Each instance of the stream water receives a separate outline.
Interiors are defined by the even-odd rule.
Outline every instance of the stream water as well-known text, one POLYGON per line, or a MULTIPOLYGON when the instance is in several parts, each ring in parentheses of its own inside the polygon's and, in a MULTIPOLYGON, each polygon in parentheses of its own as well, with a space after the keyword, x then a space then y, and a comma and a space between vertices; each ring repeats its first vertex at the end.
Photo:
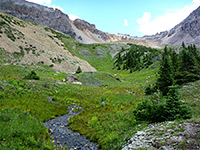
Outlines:
POLYGON ((98 150, 97 146, 99 145, 89 141, 85 136, 82 136, 78 133, 72 131, 67 124, 68 124, 69 119, 73 116, 79 115, 77 114, 80 112, 74 112, 73 110, 78 108, 83 110, 83 108, 79 106, 73 105, 71 106, 73 107, 69 107, 69 113, 67 114, 56 118, 48 121, 44 123, 45 127, 47 127, 48 128, 51 135, 51 140, 54 141, 54 144, 56 148, 60 147, 62 148, 66 146, 69 150, 91 150, 98 150))

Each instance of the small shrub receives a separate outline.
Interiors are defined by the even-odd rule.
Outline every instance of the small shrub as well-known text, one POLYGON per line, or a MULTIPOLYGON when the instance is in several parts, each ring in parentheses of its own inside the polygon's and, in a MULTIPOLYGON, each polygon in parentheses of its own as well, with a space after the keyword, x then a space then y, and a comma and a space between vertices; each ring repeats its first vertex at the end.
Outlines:
POLYGON ((39 80, 40 79, 39 75, 38 77, 35 71, 31 71, 31 73, 25 76, 24 79, 33 80, 39 80))
POLYGON ((4 33, 6 34, 8 38, 14 42, 15 42, 16 38, 10 29, 8 30, 9 29, 5 29, 4 33))
POLYGON ((78 74, 82 72, 81 67, 80 69, 80 65, 76 71, 76 74, 78 74))
POLYGON ((51 68, 55 66, 52 64, 48 66, 51 67, 51 68))

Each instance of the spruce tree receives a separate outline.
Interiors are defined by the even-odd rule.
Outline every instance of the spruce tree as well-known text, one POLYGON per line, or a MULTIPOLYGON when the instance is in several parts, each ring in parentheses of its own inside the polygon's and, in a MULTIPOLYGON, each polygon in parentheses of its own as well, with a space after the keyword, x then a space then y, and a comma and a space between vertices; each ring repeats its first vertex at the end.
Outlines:
POLYGON ((165 112, 164 117, 165 115, 166 120, 185 119, 187 119, 191 118, 191 108, 190 108, 187 106, 183 105, 184 103, 180 101, 180 97, 177 88, 178 90, 178 86, 170 86, 169 88, 169 92, 167 93, 167 97, 165 107, 165 112))
POLYGON ((180 54, 179 59, 180 57, 180 64, 177 72, 175 76, 176 82, 178 84, 183 84, 189 82, 195 81, 200 79, 200 67, 198 59, 197 59, 199 56, 198 52, 195 49, 197 48, 194 46, 189 45, 188 47, 183 49, 180 54))
POLYGON ((168 93, 169 89, 168 87, 174 84, 173 83, 172 71, 170 63, 168 54, 168 50, 166 46, 164 49, 164 51, 162 55, 162 59, 160 64, 160 68, 158 74, 159 74, 156 84, 158 88, 159 88, 163 95, 166 95, 168 93))
POLYGON ((121 66, 123 63, 122 56, 121 58, 121 53, 120 51, 117 55, 116 60, 114 63, 116 68, 119 70, 121 70, 121 66))
POLYGON ((186 47, 184 42, 182 42, 182 48, 185 49, 186 47))
POLYGON ((176 50, 172 50, 170 54, 171 58, 172 70, 172 71, 174 75, 177 70, 179 65, 178 58, 178 54, 174 51, 176 50))

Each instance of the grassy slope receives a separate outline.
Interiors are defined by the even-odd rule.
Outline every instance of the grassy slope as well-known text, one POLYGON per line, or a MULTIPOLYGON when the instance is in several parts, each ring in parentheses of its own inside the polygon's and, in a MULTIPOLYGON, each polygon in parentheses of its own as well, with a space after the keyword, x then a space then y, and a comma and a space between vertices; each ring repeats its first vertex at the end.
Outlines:
MULTIPOLYGON (((23 68, 18 66, 6 66, 0 65, 1 73, 0 79, 1 93, 1 109, 12 109, 17 108, 23 111, 27 111, 29 112, 40 121, 44 121, 67 113, 68 103, 74 103, 84 107, 85 111, 81 112, 78 116, 70 120, 70 126, 75 130, 85 135, 92 140, 98 142, 103 149, 118 149, 125 142, 124 139, 128 139, 133 133, 137 131, 139 127, 137 125, 142 123, 136 120, 132 114, 137 102, 141 101, 145 96, 143 90, 147 83, 152 82, 155 78, 156 69, 152 70, 152 69, 143 70, 132 74, 125 72, 116 75, 123 81, 121 82, 117 81, 109 82, 113 80, 105 73, 96 73, 96 78, 100 83, 102 78, 108 78, 103 82, 108 86, 94 87, 82 85, 82 86, 70 84, 62 85, 57 84, 57 81, 61 81, 66 75, 58 72, 58 76, 54 76, 55 72, 44 65, 38 68, 34 66, 27 66, 27 68, 23 68), (33 68, 42 79, 38 81, 21 80, 26 74, 32 70, 33 68), (50 96, 57 103, 53 104, 46 99, 50 96), (126 90, 131 91, 136 94, 128 94, 126 90), (147 76, 151 76, 148 82, 145 80, 147 76), (102 105, 101 102, 106 100, 106 104, 102 105)), ((191 95, 187 95, 184 88, 181 91, 185 93, 184 100, 188 101, 190 105, 194 108, 194 117, 199 117, 199 106, 196 102, 198 99, 191 95)), ((187 87, 192 89, 191 91, 194 95, 199 89, 195 90, 194 86, 198 87, 199 83, 198 81, 187 87)), ((5 142, 2 136, 1 143, 5 142)), ((85 74, 80 74, 80 79, 85 74)), ((142 124, 141 128, 146 124, 142 124)))
MULTIPOLYGON (((30 113, 35 119, 33 119, 34 122, 42 122, 63 114, 66 114, 69 104, 74 103, 84 107, 84 111, 80 113, 77 117, 73 117, 70 121, 70 125, 72 129, 84 134, 93 141, 98 142, 102 149, 119 149, 133 133, 145 126, 145 123, 138 122, 134 117, 132 113, 137 103, 145 97, 144 90, 147 84, 155 81, 158 68, 152 69, 146 69, 130 74, 126 71, 122 71, 112 70, 113 65, 113 61, 108 51, 110 44, 96 44, 84 45, 70 38, 47 28, 45 29, 57 35, 56 38, 60 39, 68 50, 74 55, 86 60, 100 72, 89 75, 85 73, 78 75, 80 81, 86 84, 91 81, 101 83, 101 87, 97 87, 82 85, 83 86, 70 84, 62 85, 57 83, 65 78, 66 74, 61 73, 57 73, 49 67, 43 65, 35 66, 26 66, 0 65, 0 96, 1 118, 0 123, 2 128, 7 128, 6 126, 12 122, 5 120, 5 110, 12 113, 7 113, 9 118, 17 117, 20 115, 24 115, 23 111, 30 113), (35 70, 40 77, 42 79, 38 81, 30 80, 22 80, 24 76, 28 74, 31 70, 35 70), (117 74, 115 76, 120 78, 122 82, 120 82, 107 75, 107 73, 117 74), (100 58, 97 54, 97 47, 106 52, 100 58), (88 56, 79 53, 79 51, 85 49, 92 54, 88 56), (53 101, 54 102, 47 100, 50 96, 53 101), (103 106, 101 103, 102 101, 107 101, 103 106), (126 90, 132 91, 133 93, 127 93, 126 90), (151 77, 147 80, 145 79, 149 76, 151 77), (142 124, 142 126, 138 126, 138 124, 142 124)), ((181 91, 183 97, 182 99, 188 102, 193 108, 194 119, 200 116, 200 107, 198 104, 199 99, 194 96, 198 94, 199 88, 199 80, 189 86, 188 89, 193 94, 187 94, 187 88, 182 88, 181 91)), ((14 142, 16 138, 15 146, 18 140, 22 142, 22 146, 26 148, 32 147, 38 149, 45 149, 44 145, 48 145, 46 147, 53 148, 50 140, 43 144, 35 146, 31 145, 27 146, 26 141, 23 140, 23 137, 17 137, 12 134, 18 131, 18 127, 16 126, 15 129, 8 133, 6 138, 4 137, 8 131, 6 130, 1 131, 0 141, 0 145, 3 150, 6 144, 8 148, 10 141, 4 140, 11 136, 14 142)), ((37 144, 37 139, 45 140, 47 132, 41 132, 39 138, 36 131, 39 131, 44 127, 39 123, 38 128, 30 134, 20 130, 20 133, 26 133, 27 137, 31 136, 32 133, 37 144)), ((18 125, 18 122, 13 124, 18 125)), ((24 129, 27 131, 31 129, 24 129)), ((13 146, 11 142, 10 147, 13 146)))

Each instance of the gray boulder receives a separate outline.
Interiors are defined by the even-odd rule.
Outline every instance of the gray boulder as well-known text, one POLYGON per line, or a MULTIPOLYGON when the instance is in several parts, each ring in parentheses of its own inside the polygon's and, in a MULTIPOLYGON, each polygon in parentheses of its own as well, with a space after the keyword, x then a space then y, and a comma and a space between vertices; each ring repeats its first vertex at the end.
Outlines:
POLYGON ((72 75, 68 75, 65 80, 66 80, 67 83, 71 83, 78 82, 78 78, 76 76, 72 75))

